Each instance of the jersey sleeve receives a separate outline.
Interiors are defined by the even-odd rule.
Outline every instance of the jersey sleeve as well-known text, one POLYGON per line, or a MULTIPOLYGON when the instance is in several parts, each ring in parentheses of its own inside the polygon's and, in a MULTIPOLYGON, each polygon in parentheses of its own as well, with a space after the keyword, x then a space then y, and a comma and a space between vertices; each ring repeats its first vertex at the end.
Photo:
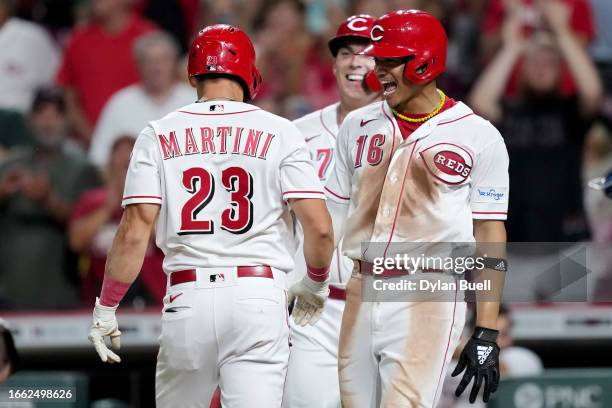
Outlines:
POLYGON ((508 172, 509 160, 507 150, 502 138, 498 137, 495 141, 486 146, 478 155, 471 175, 472 179, 472 189, 470 202, 473 218, 474 219, 507 220, 507 215, 509 192, 509 176, 508 172))
POLYGON ((315 169, 310 158, 309 151, 303 138, 296 126, 292 123, 288 129, 288 134, 283 138, 284 142, 283 148, 287 153, 280 163, 280 174, 282 198, 285 200, 292 198, 308 198, 325 199, 321 183, 317 177, 315 169))
POLYGON ((124 207, 130 204, 145 203, 158 204, 162 204, 160 168, 161 169, 160 157, 155 139, 155 132, 149 124, 141 133, 138 137, 134 146, 127 173, 123 198, 122 205, 124 207))
POLYGON ((329 200, 348 205, 350 200, 351 184, 351 180, 352 174, 350 170, 349 163, 350 152, 348 145, 349 135, 347 121, 346 119, 341 126, 336 140, 336 144, 334 152, 336 157, 335 162, 326 184, 325 189, 326 196, 329 200))

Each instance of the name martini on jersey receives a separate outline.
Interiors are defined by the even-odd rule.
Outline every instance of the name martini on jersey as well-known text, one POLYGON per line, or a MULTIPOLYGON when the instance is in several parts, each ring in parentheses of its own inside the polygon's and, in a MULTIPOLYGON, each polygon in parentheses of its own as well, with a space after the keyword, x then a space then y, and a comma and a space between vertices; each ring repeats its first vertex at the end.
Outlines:
POLYGON ((193 128, 187 128, 177 136, 177 131, 170 131, 167 136, 163 134, 157 134, 164 161, 185 155, 204 154, 237 154, 266 160, 271 143, 275 135, 267 132, 264 137, 264 131, 239 127, 221 126, 216 128, 210 127, 201 127, 194 132, 193 128))

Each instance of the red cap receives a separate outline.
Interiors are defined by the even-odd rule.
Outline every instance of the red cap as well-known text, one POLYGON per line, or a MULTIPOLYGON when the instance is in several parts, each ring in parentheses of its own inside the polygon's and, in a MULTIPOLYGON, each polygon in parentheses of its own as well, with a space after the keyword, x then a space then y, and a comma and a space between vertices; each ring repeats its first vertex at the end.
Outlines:
POLYGON ((359 15, 355 15, 348 18, 338 27, 335 37, 330 40, 328 44, 331 52, 334 57, 336 56, 339 49, 347 40, 356 39, 360 40, 366 43, 370 41, 370 32, 374 23, 375 19, 374 17, 366 14, 361 14, 359 15))
POLYGON ((434 79, 444 71, 445 67, 447 47, 447 36, 441 23, 433 16, 425 12, 417 10, 401 10, 386 14, 376 21, 371 31, 371 44, 361 53, 371 56, 381 58, 413 57, 406 65, 405 74, 406 78, 417 84, 425 83, 434 79))
POLYGON ((255 50, 248 36, 238 28, 230 25, 216 24, 205 28, 198 33, 191 46, 188 63, 188 71, 189 77, 200 75, 221 74, 232 75, 242 82, 247 93, 246 100, 254 99, 260 88, 262 80, 255 64, 256 59, 255 50))

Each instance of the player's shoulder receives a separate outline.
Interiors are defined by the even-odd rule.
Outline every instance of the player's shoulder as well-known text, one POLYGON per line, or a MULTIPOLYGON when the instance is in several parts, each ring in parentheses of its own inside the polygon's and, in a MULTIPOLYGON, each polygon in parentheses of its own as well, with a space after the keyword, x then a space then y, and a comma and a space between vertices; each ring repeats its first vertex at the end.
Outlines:
POLYGON ((446 128, 453 128, 453 132, 465 135, 470 138, 475 142, 481 144, 487 144, 494 141, 499 141, 503 142, 503 138, 497 128, 488 120, 474 112, 469 106, 462 102, 459 102, 448 111, 448 115, 438 123, 438 127, 442 126, 446 128))
POLYGON ((335 103, 309 113, 299 118, 294 120, 293 123, 306 135, 309 133, 322 131, 324 126, 323 121, 323 117, 333 116, 335 121, 337 108, 339 104, 338 102, 335 103))
POLYGON ((380 119, 385 117, 385 113, 384 109, 385 101, 376 101, 369 104, 351 111, 346 117, 343 123, 360 123, 362 119, 366 120, 373 119, 380 119))

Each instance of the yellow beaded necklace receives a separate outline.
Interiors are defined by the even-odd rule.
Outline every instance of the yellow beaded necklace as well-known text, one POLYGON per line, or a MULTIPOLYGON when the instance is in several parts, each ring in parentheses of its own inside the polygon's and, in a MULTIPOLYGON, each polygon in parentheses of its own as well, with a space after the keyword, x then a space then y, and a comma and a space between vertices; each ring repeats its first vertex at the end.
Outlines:
POLYGON ((394 109, 392 109, 394 115, 403 120, 412 123, 422 123, 430 119, 439 113, 446 101, 446 96, 443 91, 437 89, 441 99, 439 103, 435 109, 428 115, 421 118, 411 118, 403 115, 394 109))

